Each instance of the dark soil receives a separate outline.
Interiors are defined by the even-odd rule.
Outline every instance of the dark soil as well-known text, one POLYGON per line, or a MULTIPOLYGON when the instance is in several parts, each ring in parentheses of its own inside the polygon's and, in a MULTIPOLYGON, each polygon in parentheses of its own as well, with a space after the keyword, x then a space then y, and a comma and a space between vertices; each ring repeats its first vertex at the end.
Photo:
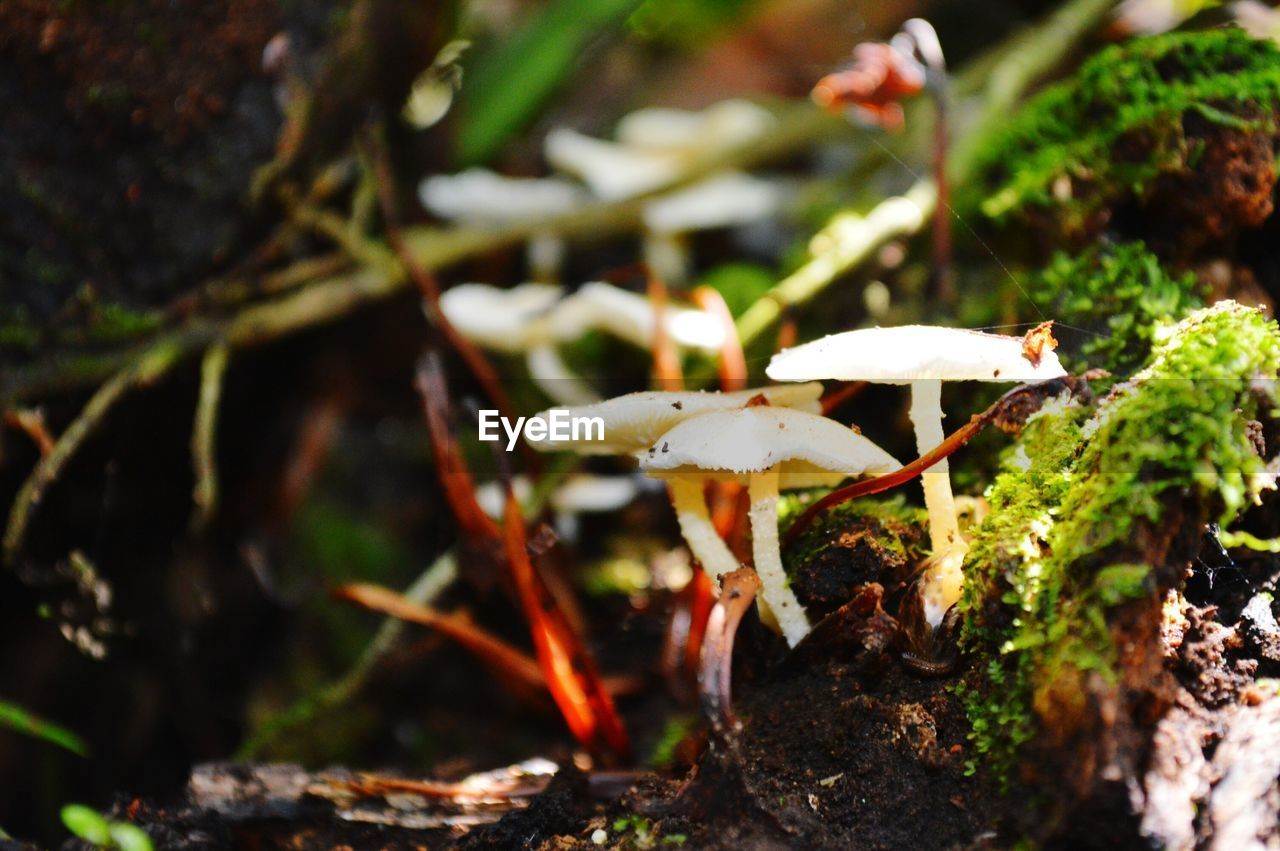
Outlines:
MULTIPOLYGON (((821 531, 826 539, 813 557, 800 564, 791 578, 792 586, 799 599, 816 619, 829 614, 851 599, 856 588, 869 582, 878 582, 891 589, 904 579, 927 547, 924 528, 905 523, 860 515, 841 528, 821 531), (890 540, 901 542, 901 548, 892 548, 885 543, 890 540)), ((806 539, 806 546, 817 546, 817 542, 806 539)))
POLYGON ((74 300, 122 303, 135 308, 158 306, 220 268, 240 252, 256 224, 245 213, 245 196, 253 169, 270 158, 281 116, 273 97, 274 82, 262 71, 262 49, 282 25, 280 5, 272 0, 237 0, 224 4, 154 0, 116 4, 17 0, 0 5, 0 218, 0 280, 41 285, 1 286, 0 316, 42 327, 52 320, 73 320, 74 300))
POLYGON ((1274 207, 1273 192, 1276 182, 1276 140, 1268 134, 1240 130, 1211 123, 1198 113, 1189 113, 1182 119, 1189 144, 1202 146, 1203 153, 1193 170, 1164 176, 1156 182, 1142 203, 1155 250, 1185 261, 1206 247, 1245 231, 1258 228, 1269 218, 1274 207))

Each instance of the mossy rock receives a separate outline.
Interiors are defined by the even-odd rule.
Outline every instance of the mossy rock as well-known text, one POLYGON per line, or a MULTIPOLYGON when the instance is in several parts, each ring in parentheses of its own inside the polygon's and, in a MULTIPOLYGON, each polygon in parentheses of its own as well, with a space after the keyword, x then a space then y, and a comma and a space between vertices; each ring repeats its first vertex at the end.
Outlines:
POLYGON ((1271 41, 1255 40, 1239 29, 1227 28, 1204 32, 1169 34, 1108 47, 1087 61, 1073 78, 1050 87, 1031 101, 990 144, 977 169, 986 197, 980 207, 989 218, 1038 222, 1069 238, 1088 237, 1112 222, 1121 206, 1135 201, 1145 215, 1134 217, 1138 228, 1149 228, 1149 238, 1159 234, 1171 250, 1188 250, 1236 230, 1260 225, 1272 212, 1271 191, 1275 182, 1275 146, 1280 108, 1280 49, 1271 41))
MULTIPOLYGON (((1232 302, 1223 302, 1159 329, 1149 362, 1131 381, 1117 386, 1093 409, 1073 401, 1052 402, 1030 420, 988 493, 992 511, 976 533, 965 565, 962 644, 982 661, 960 693, 972 723, 975 771, 981 766, 1006 784, 1035 741, 1087 742, 1090 752, 1070 768, 1096 776, 1112 767, 1118 751, 1116 725, 1149 730, 1132 717, 1156 704, 1163 672, 1159 641, 1160 610, 1164 594, 1182 581, 1182 567, 1195 554, 1205 522, 1232 523, 1256 496, 1265 464, 1253 442, 1251 422, 1272 416, 1279 400, 1274 380, 1280 370, 1280 331, 1259 312, 1232 302)), ((1072 749, 1047 750, 1072 760, 1072 749)))

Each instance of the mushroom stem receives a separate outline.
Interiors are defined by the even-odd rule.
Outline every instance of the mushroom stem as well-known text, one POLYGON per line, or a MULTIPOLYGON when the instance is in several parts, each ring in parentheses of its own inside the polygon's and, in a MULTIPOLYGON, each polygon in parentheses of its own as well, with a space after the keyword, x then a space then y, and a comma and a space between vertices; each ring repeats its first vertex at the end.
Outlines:
MULTIPOLYGON (((949 465, 945 457, 921 475, 933 552, 938 555, 961 541, 955 505, 949 481, 949 465)), ((911 381, 911 404, 909 416, 913 424, 919 453, 923 455, 946 440, 942 425, 941 390, 942 381, 934 379, 911 381)))
POLYGON ((946 168, 948 133, 949 85, 943 51, 934 28, 925 19, 915 18, 904 22, 902 32, 908 36, 926 69, 926 88, 935 108, 935 118, 933 132, 933 175, 937 193, 933 224, 934 280, 934 293, 944 305, 954 303, 956 296, 951 260, 951 214, 946 168))
POLYGON ((790 587, 781 561, 777 522, 778 472, 776 467, 751 475, 749 489, 751 506, 750 510, 755 568, 762 582, 761 596, 771 611, 782 633, 792 648, 810 631, 810 625, 803 608, 790 587))
POLYGON ((643 241, 643 255, 645 263, 651 271, 669 285, 678 287, 684 284, 688 277, 689 257, 689 249, 686 241, 682 234, 653 230, 645 230, 643 241))
POLYGON ((586 405, 601 401, 599 397, 580 376, 570 370, 552 343, 546 343, 529 348, 526 354, 526 363, 532 380, 553 401, 567 406, 586 405))
POLYGON ((541 231, 532 235, 526 246, 527 263, 532 280, 545 283, 559 283, 560 272, 563 265, 565 250, 564 240, 554 231, 541 231))
POLYGON ((718 580, 723 575, 738 569, 741 565, 717 533, 711 519, 703 491, 703 480, 698 477, 677 476, 669 482, 672 502, 682 534, 693 556, 713 580, 718 580))

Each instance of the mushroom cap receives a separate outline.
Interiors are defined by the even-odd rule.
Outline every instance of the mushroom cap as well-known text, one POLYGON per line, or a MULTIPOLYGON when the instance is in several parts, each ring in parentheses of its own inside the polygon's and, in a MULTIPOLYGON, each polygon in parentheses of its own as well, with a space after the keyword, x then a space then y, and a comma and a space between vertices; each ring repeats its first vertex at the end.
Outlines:
POLYGON ((773 380, 807 381, 820 379, 861 380, 877 383, 903 384, 918 380, 1030 381, 1052 379, 1066 374, 1056 354, 1046 346, 1041 353, 1039 363, 1034 365, 1024 352, 1022 338, 961 329, 913 325, 888 328, 871 328, 835 334, 779 353, 773 357, 766 373, 773 380))
POLYGON ((586 199, 585 193, 578 187, 564 180, 553 178, 510 178, 482 168, 474 168, 452 175, 436 175, 423 180, 419 186, 420 200, 428 211, 442 218, 481 225, 530 220, 565 213, 583 204, 586 199))
POLYGON ((606 200, 621 200, 662 186, 679 176, 683 167, 682 157, 672 153, 639 151, 620 144, 594 138, 567 128, 555 128, 548 133, 544 142, 544 155, 552 166, 582 179, 596 197, 606 200))
POLYGON ((557 510, 566 512, 603 513, 617 511, 632 502, 640 491, 639 482, 643 480, 634 474, 626 475, 603 476, 583 473, 570 476, 551 496, 551 504, 557 510))
POLYGON ((547 134, 544 145, 544 156, 552 166, 582 179, 597 197, 608 200, 617 200, 655 189, 677 178, 698 158, 720 151, 750 144, 774 124, 775 118, 768 110, 743 99, 731 99, 699 111, 658 108, 640 110, 623 118, 617 127, 616 142, 597 139, 566 128, 555 128, 547 134))
MULTIPOLYGON (((589 314, 591 325, 601 327, 639 347, 650 347, 654 333, 656 313, 652 302, 648 298, 603 282, 592 282, 583 285, 569 300, 574 304, 565 308, 568 313, 583 317, 575 321, 586 321, 589 314)), ((669 305, 663 312, 666 329, 676 344, 710 350, 718 350, 724 342, 725 329, 716 318, 702 310, 669 305)))
POLYGON ((718 102, 700 111, 653 107, 635 111, 620 119, 615 135, 619 142, 630 147, 655 151, 694 152, 745 144, 766 133, 777 120, 768 110, 746 99, 734 98, 718 102))
POLYGON ((728 172, 703 181, 650 202, 644 209, 643 220, 647 229, 660 233, 680 233, 745 224, 770 217, 778 210, 782 199, 782 193, 778 184, 738 172, 728 172))
POLYGON ((446 318, 462 335, 482 346, 498 351, 513 353, 522 351, 534 345, 564 336, 570 329, 553 324, 553 316, 562 300, 562 289, 556 285, 528 283, 509 288, 502 288, 480 283, 465 283, 450 288, 440 295, 440 307, 446 318))
MULTIPOLYGON (((555 284, 526 283, 508 289, 480 283, 464 283, 446 290, 440 298, 441 310, 460 333, 480 345, 498 351, 516 353, 546 342, 566 342, 579 339, 590 330, 600 328, 644 349, 651 345, 656 323, 656 311, 648 298, 605 283, 589 282, 571 294, 555 284)), ((666 330, 677 344, 712 351, 723 345, 725 331, 719 320, 704 311, 687 307, 669 306, 663 313, 666 330)))
POLYGON ((650 475, 666 478, 696 472, 721 474, 739 480, 775 467, 780 475, 779 486, 791 488, 833 485, 846 477, 884 474, 900 468, 900 464, 880 447, 857 432, 823 416, 795 409, 766 406, 752 406, 744 408, 709 412, 685 420, 662 435, 640 458, 641 469, 650 475))
MULTIPOLYGON (((641 391, 589 405, 554 410, 563 411, 570 417, 599 417, 604 423, 604 440, 526 440, 532 447, 541 451, 571 450, 585 455, 617 455, 642 453, 655 443, 659 437, 682 421, 700 414, 741 408, 758 395, 764 396, 771 406, 817 413, 820 409, 821 384, 815 382, 730 392, 691 392, 641 391)), ((551 411, 543 411, 538 416, 548 418, 551 411)))

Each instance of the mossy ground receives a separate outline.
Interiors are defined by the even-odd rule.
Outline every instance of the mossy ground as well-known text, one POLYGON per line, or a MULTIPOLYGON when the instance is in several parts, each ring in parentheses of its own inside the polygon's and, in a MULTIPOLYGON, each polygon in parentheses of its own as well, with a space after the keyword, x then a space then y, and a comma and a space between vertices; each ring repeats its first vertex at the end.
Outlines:
POLYGON ((1193 130, 1202 125, 1274 136, 1280 104, 1280 49, 1273 42, 1255 40, 1239 29, 1230 28, 1205 32, 1172 34, 1127 42, 1101 51, 1085 63, 1073 78, 1046 89, 993 140, 979 167, 988 191, 980 209, 998 221, 1033 209, 1050 215, 1067 234, 1086 231, 1100 208, 1124 196, 1143 197, 1161 176, 1195 169, 1209 150, 1203 134, 1193 130))
POLYGON ((1205 288, 1191 272, 1173 273, 1141 241, 1116 244, 1102 243, 1081 252, 1058 252, 1035 277, 1031 290, 1036 305, 1059 323, 1054 332, 1064 342, 1059 354, 1067 371, 1078 374, 1088 369, 1105 369, 1120 380, 1132 374, 1149 356, 1157 324, 1180 320, 1194 309, 1204 306, 1205 288))
POLYGON ((973 726, 976 761, 1004 779, 1046 716, 1063 712, 1054 702, 1085 699, 1082 692, 1061 687, 1090 671, 1112 680, 1115 657, 1107 612, 1127 600, 1160 593, 1182 579, 1174 566, 1147 563, 1137 546, 1141 530, 1168 521, 1169 505, 1191 500, 1224 525, 1238 517, 1257 493, 1265 464, 1250 436, 1250 422, 1269 415, 1277 400, 1275 378, 1280 367, 1280 332, 1257 311, 1225 301, 1157 331, 1152 356, 1131 382, 1118 386, 1092 410, 1069 400, 1051 404, 1030 422, 989 492, 992 512, 976 533, 966 565, 967 581, 962 601, 964 646, 988 657, 977 684, 960 690, 973 726))

